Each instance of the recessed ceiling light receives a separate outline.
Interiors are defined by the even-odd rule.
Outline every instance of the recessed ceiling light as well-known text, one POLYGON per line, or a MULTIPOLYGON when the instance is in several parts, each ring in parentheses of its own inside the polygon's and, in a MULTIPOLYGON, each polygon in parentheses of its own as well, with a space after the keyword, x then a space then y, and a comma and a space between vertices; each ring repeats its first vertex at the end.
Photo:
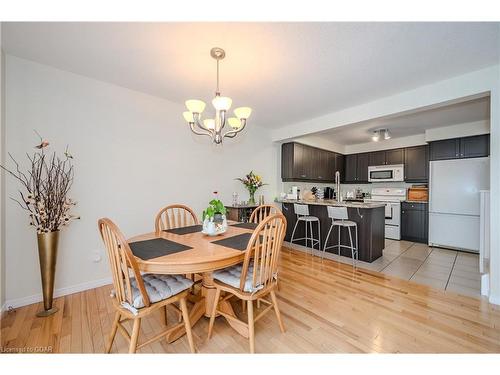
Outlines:
POLYGON ((372 140, 376 142, 379 141, 380 137, 380 132, 377 130, 376 129, 373 133, 372 138, 372 140))

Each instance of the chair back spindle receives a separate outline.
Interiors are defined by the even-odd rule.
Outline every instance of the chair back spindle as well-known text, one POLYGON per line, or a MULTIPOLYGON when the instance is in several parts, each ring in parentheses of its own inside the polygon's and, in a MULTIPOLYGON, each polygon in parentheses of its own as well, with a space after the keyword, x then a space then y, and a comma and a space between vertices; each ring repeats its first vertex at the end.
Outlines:
POLYGON ((116 300, 120 306, 123 302, 132 305, 132 294, 131 277, 135 278, 137 287, 142 295, 143 303, 147 308, 150 304, 150 300, 145 288, 144 283, 134 256, 127 242, 119 229, 114 222, 107 218, 103 218, 98 221, 98 228, 106 248, 111 269, 116 300))
POLYGON ((280 213, 280 210, 276 207, 272 205, 261 205, 259 206, 253 210, 249 220, 250 223, 255 223, 257 224, 261 222, 267 217, 274 214, 279 213, 280 213))
POLYGON ((156 216, 155 221, 155 231, 158 235, 162 230, 166 230, 200 224, 199 223, 198 219, 193 210, 189 207, 184 205, 178 204, 173 204, 175 205, 170 205, 160 210, 156 216))
POLYGON ((240 281, 240 288, 243 292, 252 259, 253 260, 252 281, 251 290, 257 290, 264 289, 277 281, 278 263, 281 249, 286 231, 286 220, 282 213, 276 213, 265 218, 257 227, 253 233, 247 246, 240 281))

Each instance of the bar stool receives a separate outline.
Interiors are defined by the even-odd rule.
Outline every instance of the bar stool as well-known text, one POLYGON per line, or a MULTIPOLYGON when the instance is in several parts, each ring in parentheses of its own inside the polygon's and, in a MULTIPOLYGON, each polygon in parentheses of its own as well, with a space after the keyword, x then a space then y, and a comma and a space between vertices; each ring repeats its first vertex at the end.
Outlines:
POLYGON ((338 253, 340 256, 340 247, 351 249, 352 260, 354 267, 358 258, 358 240, 357 223, 353 221, 348 220, 348 212, 347 207, 341 207, 327 206, 328 217, 332 219, 332 222, 326 237, 324 245, 322 257, 324 257, 324 254, 327 248, 338 248, 338 253), (329 246, 327 247, 328 240, 332 230, 336 225, 338 228, 338 245, 329 246), (347 228, 349 235, 350 242, 350 246, 341 245, 341 228, 343 227, 347 228), (351 228, 353 228, 355 233, 355 246, 354 246, 352 237, 351 228))
POLYGON ((309 209, 308 205, 298 204, 294 204, 294 212, 297 216, 297 220, 294 227, 291 238, 290 242, 293 243, 293 241, 305 240, 305 245, 307 248, 307 241, 309 240, 311 244, 311 249, 314 249, 315 244, 318 244, 318 250, 321 250, 320 237, 320 222, 318 217, 313 216, 309 215, 309 209), (294 239, 294 234, 300 221, 305 223, 305 237, 301 238, 294 239), (317 223, 318 231, 318 239, 314 239, 313 228, 313 222, 317 223), (308 235, 308 224, 309 226, 310 238, 308 235))

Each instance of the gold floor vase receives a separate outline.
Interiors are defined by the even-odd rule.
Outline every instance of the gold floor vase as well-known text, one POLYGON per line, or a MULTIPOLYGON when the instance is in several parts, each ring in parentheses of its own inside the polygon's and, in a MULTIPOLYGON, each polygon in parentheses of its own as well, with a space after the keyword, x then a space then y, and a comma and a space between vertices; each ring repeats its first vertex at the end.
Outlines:
POLYGON ((37 312, 36 316, 43 317, 51 315, 58 311, 58 308, 52 306, 53 302, 53 296, 55 273, 59 235, 59 231, 53 231, 53 232, 38 234, 38 247, 42 285, 44 310, 37 312))

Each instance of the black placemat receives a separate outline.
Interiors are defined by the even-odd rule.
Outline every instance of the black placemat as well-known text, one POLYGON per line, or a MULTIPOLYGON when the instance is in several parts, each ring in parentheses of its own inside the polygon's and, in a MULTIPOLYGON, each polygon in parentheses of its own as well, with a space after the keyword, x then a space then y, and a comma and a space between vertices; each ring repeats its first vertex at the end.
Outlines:
POLYGON ((193 226, 189 226, 165 230, 163 231, 179 235, 191 234, 192 233, 201 232, 203 227, 202 225, 191 225, 193 226))
POLYGON ((190 249, 191 247, 172 241, 166 239, 160 238, 156 238, 154 239, 128 243, 134 255, 144 260, 146 260, 154 258, 172 254, 190 249))
POLYGON ((244 233, 242 234, 226 238, 220 240, 214 241, 211 243, 243 251, 246 250, 249 241, 252 235, 252 233, 244 233))
POLYGON ((241 228, 247 229, 251 229, 253 230, 257 228, 258 224, 254 223, 250 223, 246 222, 248 223, 243 223, 231 224, 231 226, 241 228))

